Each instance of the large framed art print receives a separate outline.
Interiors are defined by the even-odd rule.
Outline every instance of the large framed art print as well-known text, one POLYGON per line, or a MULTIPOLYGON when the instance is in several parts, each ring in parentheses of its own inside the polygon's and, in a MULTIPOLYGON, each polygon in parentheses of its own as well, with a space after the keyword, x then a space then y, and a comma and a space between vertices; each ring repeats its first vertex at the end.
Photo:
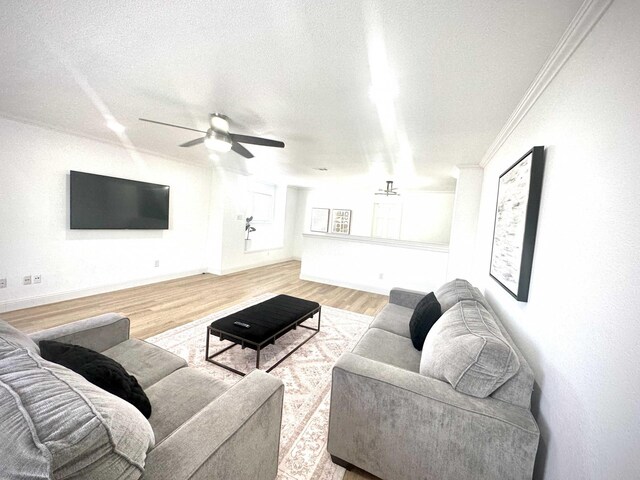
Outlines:
POLYGON ((499 177, 490 270, 490 275, 518 301, 526 302, 528 298, 540 202, 544 165, 544 146, 535 146, 518 160, 499 177))

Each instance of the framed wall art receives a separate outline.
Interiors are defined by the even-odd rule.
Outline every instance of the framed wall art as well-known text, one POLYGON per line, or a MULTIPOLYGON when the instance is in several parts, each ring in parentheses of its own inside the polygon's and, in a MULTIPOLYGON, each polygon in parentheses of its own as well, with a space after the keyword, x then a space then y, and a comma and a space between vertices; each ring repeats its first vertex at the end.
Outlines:
POLYGON ((540 202, 544 165, 544 146, 535 146, 519 159, 499 177, 490 270, 490 275, 518 301, 526 302, 528 297, 540 202))
POLYGON ((331 229, 331 233, 344 234, 350 234, 351 210, 343 209, 332 209, 331 229))
POLYGON ((310 230, 313 232, 321 232, 326 233, 328 232, 329 222, 330 209, 326 208, 311 208, 311 223, 310 230))

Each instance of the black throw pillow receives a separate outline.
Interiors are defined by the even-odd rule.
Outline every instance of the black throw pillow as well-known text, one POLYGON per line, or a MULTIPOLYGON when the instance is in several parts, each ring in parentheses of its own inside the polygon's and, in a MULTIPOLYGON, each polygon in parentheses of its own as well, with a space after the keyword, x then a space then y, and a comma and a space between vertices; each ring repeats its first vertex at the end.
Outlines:
POLYGON ((84 347, 53 341, 44 340, 39 342, 40 351, 43 358, 66 367, 83 376, 86 380, 108 392, 121 398, 135 406, 147 419, 151 416, 151 405, 148 398, 135 377, 127 372, 121 364, 102 354, 84 347))
POLYGON ((441 306, 432 291, 420 300, 414 311, 409 324, 412 343, 417 350, 422 350, 426 337, 430 329, 441 316, 441 306))

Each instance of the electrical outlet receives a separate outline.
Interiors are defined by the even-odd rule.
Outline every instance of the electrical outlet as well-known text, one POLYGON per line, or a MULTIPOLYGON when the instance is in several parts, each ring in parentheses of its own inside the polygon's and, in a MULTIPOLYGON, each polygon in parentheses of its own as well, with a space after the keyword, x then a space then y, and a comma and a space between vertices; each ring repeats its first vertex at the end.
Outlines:
POLYGON ((383 280, 384 278, 384 273, 379 273, 379 276, 378 276, 380 280, 383 280))
POLYGON ((41 283, 42 278, 40 274, 34 276, 33 281, 34 284, 37 284, 41 283))
POLYGON ((7 286, 7 279, 5 278, 1 278, 0 281, 0 288, 6 288, 7 286))
POLYGON ((28 275, 23 277, 23 285, 31 285, 32 283, 32 279, 31 275, 28 275))
POLYGON ((155 260, 154 266, 156 267, 156 268, 160 266, 160 260, 155 260))

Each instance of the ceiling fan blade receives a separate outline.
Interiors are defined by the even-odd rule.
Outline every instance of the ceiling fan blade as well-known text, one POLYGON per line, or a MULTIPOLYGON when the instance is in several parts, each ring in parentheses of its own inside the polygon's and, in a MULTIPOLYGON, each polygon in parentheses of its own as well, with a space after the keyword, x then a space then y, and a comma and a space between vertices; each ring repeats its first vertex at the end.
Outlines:
POLYGON ((232 142, 231 150, 232 150, 237 153, 246 158, 253 158, 254 156, 251 152, 246 149, 246 148, 235 141, 232 142))
POLYGON ((141 118, 139 118, 139 120, 147 122, 173 127, 189 130, 205 134, 207 133, 206 131, 202 131, 200 130, 182 126, 157 121, 141 118))
POLYGON ((284 148, 285 145, 284 142, 263 138, 238 134, 230 133, 230 136, 234 142, 238 142, 250 144, 257 145, 272 147, 284 148))
POLYGON ((190 147, 203 143, 206 137, 202 137, 184 143, 179 145, 181 147, 190 147))

